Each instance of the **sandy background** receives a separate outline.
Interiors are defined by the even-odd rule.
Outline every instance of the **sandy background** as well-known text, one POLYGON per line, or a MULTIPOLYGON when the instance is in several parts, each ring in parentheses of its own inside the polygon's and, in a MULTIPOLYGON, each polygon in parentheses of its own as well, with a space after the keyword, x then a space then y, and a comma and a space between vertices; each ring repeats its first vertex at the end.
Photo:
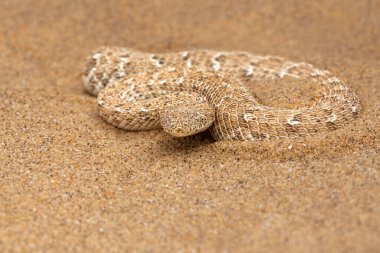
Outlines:
MULTIPOLYGON (((0 252, 270 252, 380 252, 380 246, 380 45, 380 1, 341 1, 238 1, 234 0, 144 1, 1 0, 0 5, 0 252), (363 109, 358 119, 346 127, 317 137, 295 140, 246 143, 232 142, 214 142, 208 134, 182 139, 174 139, 160 131, 140 132, 125 132, 108 125, 97 115, 95 99, 84 93, 80 76, 85 58, 99 45, 117 45, 157 52, 198 48, 245 50, 261 54, 273 54, 311 63, 333 72, 348 83, 362 100, 363 109)), ((261 102, 274 106, 295 107, 314 103, 314 87, 301 82, 247 83, 261 102)))

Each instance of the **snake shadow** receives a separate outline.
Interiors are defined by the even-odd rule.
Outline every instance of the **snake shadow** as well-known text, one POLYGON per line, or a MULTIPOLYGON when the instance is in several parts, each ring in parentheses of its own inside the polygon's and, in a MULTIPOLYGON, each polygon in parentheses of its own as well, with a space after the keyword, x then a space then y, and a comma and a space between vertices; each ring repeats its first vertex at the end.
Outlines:
POLYGON ((174 137, 166 133, 163 138, 158 142, 161 153, 166 154, 171 154, 175 153, 179 154, 183 153, 187 153, 197 149, 197 148, 217 142, 208 131, 205 131, 191 136, 179 138, 174 137))

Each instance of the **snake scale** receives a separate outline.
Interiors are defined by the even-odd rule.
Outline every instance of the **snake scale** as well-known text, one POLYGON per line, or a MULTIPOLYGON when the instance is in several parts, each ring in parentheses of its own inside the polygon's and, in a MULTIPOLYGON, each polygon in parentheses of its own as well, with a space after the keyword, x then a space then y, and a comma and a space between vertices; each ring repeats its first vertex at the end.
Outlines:
POLYGON ((176 137, 188 136, 208 129, 216 140, 238 140, 242 141, 261 140, 276 138, 289 138, 312 135, 337 128, 356 118, 360 110, 360 102, 354 92, 339 79, 326 70, 321 70, 308 63, 294 62, 275 56, 263 56, 241 51, 220 52, 211 50, 198 50, 158 54, 146 53, 127 48, 117 47, 103 47, 96 50, 88 60, 83 75, 85 89, 97 98, 99 113, 107 122, 122 129, 134 131, 160 128, 176 137), (308 80, 320 85, 323 96, 315 106, 296 109, 284 109, 269 107, 258 103, 242 83, 247 80, 281 79, 287 77, 308 80))

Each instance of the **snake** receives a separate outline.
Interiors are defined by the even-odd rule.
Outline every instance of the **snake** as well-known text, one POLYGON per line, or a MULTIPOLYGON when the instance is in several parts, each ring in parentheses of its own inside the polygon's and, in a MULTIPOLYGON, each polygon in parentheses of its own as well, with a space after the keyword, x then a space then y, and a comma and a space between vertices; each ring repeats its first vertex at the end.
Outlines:
POLYGON ((275 55, 258 55, 243 51, 220 51, 203 49, 161 53, 151 53, 124 47, 100 47, 94 51, 86 61, 82 75, 85 91, 96 97, 99 114, 105 121, 119 128, 130 131, 161 129, 175 137, 184 137, 208 130, 216 141, 234 140, 247 141, 291 138, 310 136, 339 128, 356 118, 360 111, 360 101, 356 94, 340 79, 328 71, 317 68, 307 62, 295 62, 275 55), (259 103, 244 84, 245 81, 288 80, 288 78, 311 82, 320 88, 321 96, 313 106, 292 109, 271 107, 259 103))

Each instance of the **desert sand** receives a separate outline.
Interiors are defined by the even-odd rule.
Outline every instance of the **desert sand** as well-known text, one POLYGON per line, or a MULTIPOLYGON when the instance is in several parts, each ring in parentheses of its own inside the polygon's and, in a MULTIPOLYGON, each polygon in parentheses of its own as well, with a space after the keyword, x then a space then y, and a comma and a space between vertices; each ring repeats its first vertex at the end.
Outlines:
MULTIPOLYGON (((380 39, 380 1, 295 1, 194 0, 190 1, 164 0, 147 1, 97 0, 76 1, 66 0, 47 0, 19 1, 1 0, 0 8, 0 252, 380 252, 380 39), (85 60, 93 50, 102 45, 129 47, 145 51, 162 52, 192 49, 243 50, 259 54, 279 55, 296 61, 304 61, 330 71, 348 83, 361 99, 362 110, 355 121, 338 130, 307 138, 251 142, 215 142, 207 132, 179 140, 160 131, 128 132, 109 125, 98 116, 95 98, 84 92, 81 76, 85 60)), ((318 88, 305 82, 285 81, 275 82, 252 82, 246 84, 259 101, 270 106, 294 108, 314 104, 319 95, 318 88)))

